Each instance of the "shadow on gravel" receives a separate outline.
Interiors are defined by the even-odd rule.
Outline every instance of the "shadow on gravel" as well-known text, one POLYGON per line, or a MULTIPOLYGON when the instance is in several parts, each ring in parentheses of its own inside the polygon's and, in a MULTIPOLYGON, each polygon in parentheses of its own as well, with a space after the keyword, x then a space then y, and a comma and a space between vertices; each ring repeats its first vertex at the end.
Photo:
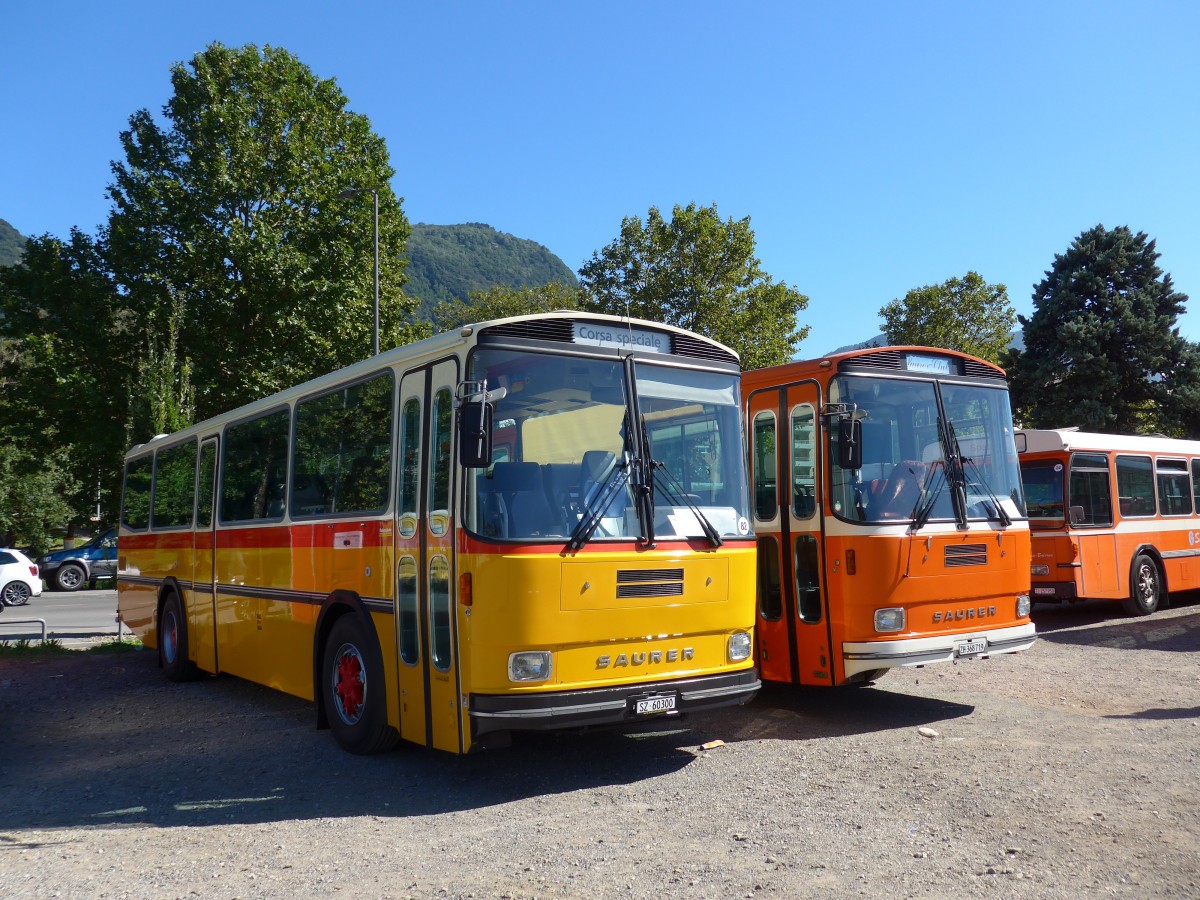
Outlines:
POLYGON ((386 818, 430 815, 488 807, 528 798, 604 786, 634 785, 704 761, 700 745, 717 738, 728 743, 760 739, 805 740, 915 726, 970 715, 973 707, 878 689, 819 690, 768 685, 752 705, 701 715, 659 732, 631 734, 616 732, 517 735, 512 748, 461 757, 412 747, 373 757, 355 757, 340 750, 328 732, 317 732, 311 703, 233 678, 215 678, 179 685, 165 681, 150 650, 115 656, 88 654, 0 660, 0 830, 144 824, 172 827, 371 815, 386 818))
POLYGON ((1100 646, 1121 649, 1151 649, 1174 652, 1194 652, 1200 649, 1200 592, 1187 592, 1173 595, 1170 609, 1144 617, 1129 617, 1118 603, 1105 601, 1087 601, 1068 606, 1047 608, 1035 607, 1033 616, 1040 640, 1075 646, 1100 646))
POLYGON ((1153 708, 1134 713, 1124 714, 1109 714, 1104 718, 1115 719, 1128 719, 1165 721, 1195 718, 1200 718, 1200 707, 1195 706, 1188 708, 1153 708))

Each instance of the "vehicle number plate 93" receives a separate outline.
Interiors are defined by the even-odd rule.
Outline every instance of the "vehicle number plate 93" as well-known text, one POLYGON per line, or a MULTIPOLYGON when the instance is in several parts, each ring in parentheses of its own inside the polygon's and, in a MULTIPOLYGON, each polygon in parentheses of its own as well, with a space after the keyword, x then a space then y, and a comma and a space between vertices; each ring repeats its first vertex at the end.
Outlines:
POLYGON ((980 640, 967 641, 957 644, 955 648, 955 657, 963 657, 977 655, 986 652, 988 645, 986 639, 978 639, 980 640))
POLYGON ((667 694, 665 695, 656 695, 636 700, 634 711, 636 715, 649 715, 670 712, 676 710, 676 694, 667 694))

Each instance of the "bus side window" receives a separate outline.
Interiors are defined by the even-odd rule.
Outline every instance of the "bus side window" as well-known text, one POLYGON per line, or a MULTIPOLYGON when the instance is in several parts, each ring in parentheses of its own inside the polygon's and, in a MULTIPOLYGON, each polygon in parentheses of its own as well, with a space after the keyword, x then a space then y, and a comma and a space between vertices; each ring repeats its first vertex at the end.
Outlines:
POLYGON ((1193 459, 1191 462, 1191 473, 1193 500, 1194 511, 1200 515, 1200 459, 1193 459))
POLYGON ((777 468, 775 415, 770 412, 761 412, 755 415, 753 427, 754 492, 755 518, 761 521, 769 521, 775 518, 777 510, 777 468))
POLYGON ((762 618, 768 621, 775 621, 781 618, 783 607, 779 560, 778 541, 774 535, 759 535, 757 557, 758 563, 758 587, 759 611, 762 618))

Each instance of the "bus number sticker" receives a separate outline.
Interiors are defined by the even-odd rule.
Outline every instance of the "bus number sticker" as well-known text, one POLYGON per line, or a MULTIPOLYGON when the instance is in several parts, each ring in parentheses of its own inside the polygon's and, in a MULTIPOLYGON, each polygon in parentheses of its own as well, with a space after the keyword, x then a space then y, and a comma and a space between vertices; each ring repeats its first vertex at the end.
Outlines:
POLYGON ((334 549, 360 549, 363 545, 363 531, 349 531, 347 532, 335 532, 333 544, 334 549))

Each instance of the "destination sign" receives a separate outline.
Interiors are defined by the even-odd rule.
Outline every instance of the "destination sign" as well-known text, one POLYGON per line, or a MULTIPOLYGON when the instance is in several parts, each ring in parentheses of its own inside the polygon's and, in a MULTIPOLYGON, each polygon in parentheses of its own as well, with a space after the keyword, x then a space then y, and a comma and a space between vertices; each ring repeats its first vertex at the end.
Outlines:
POLYGON ((667 335, 640 329, 629 328, 614 324, 604 324, 575 321, 573 325, 575 343, 600 347, 625 350, 639 350, 658 353, 670 353, 669 339, 667 335))

